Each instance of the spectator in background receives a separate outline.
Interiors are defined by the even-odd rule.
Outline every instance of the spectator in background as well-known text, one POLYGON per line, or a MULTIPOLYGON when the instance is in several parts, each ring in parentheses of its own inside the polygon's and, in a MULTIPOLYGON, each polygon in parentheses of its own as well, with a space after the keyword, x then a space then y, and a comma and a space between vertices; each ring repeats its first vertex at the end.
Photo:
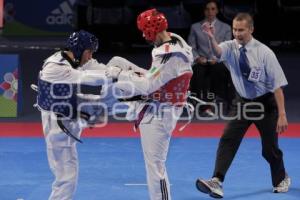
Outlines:
MULTIPOLYGON (((194 60, 193 71, 194 73, 191 82, 191 92, 195 94, 198 98, 203 100, 209 102, 215 101, 217 96, 225 100, 226 105, 230 105, 231 100, 234 95, 234 90, 232 86, 230 75, 228 71, 223 63, 217 63, 216 60, 217 60, 213 53, 212 45, 207 35, 203 32, 202 27, 204 23, 209 23, 212 28, 213 26, 215 31, 214 33, 217 43, 232 39, 231 27, 217 18, 218 10, 218 4, 216 0, 207 0, 204 4, 204 14, 205 18, 203 20, 192 25, 188 39, 189 44, 192 46, 193 50, 194 60)), ((210 106, 201 106, 200 112, 206 115, 211 116, 214 115, 210 106)))

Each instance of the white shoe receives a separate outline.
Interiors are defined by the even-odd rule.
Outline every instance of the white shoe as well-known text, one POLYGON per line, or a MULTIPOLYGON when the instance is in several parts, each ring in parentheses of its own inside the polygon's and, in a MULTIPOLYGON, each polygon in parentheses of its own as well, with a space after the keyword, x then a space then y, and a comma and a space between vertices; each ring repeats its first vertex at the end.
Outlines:
POLYGON ((285 177, 277 186, 273 188, 273 192, 276 193, 283 193, 288 192, 290 184, 291 184, 291 180, 289 176, 286 173, 285 177))
POLYGON ((196 184, 197 189, 202 192, 210 195, 211 197, 216 198, 223 198, 224 192, 223 194, 222 184, 217 178, 213 178, 208 180, 197 179, 196 184))

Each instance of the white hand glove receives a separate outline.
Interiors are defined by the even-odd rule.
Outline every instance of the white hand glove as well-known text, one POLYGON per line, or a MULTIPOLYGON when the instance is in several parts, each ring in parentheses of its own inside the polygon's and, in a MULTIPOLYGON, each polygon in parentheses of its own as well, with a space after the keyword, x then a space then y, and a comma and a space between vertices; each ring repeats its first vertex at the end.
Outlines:
POLYGON ((121 69, 118 67, 111 66, 107 68, 106 72, 106 76, 110 78, 117 79, 122 70, 123 69, 121 69))
POLYGON ((144 69, 139 67, 133 63, 124 58, 118 56, 114 56, 107 64, 108 67, 113 66, 121 68, 122 70, 127 71, 131 70, 135 72, 137 72, 141 74, 146 74, 147 72, 148 71, 144 69))
POLYGON ((112 66, 121 68, 123 70, 130 70, 131 67, 130 66, 128 63, 130 62, 128 61, 127 60, 123 58, 118 56, 114 56, 107 64, 108 67, 111 67, 112 66))
POLYGON ((95 59, 90 59, 90 60, 79 68, 81 70, 102 70, 106 69, 106 66, 104 64, 100 63, 95 59))

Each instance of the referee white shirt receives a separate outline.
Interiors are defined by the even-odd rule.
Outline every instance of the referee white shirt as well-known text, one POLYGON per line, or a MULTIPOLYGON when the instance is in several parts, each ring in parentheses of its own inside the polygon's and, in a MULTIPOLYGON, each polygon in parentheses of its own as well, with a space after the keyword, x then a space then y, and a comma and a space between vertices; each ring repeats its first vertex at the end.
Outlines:
POLYGON ((246 55, 248 60, 248 64, 251 70, 250 74, 248 78, 242 75, 239 64, 240 50, 239 52, 239 48, 243 47, 236 41, 236 39, 223 42, 218 45, 223 50, 219 61, 225 61, 226 65, 229 70, 231 74, 232 80, 236 90, 241 97, 248 99, 253 99, 257 97, 261 96, 269 92, 274 92, 277 88, 285 86, 288 84, 287 80, 281 67, 273 51, 268 47, 262 43, 252 37, 252 39, 244 46, 246 49, 246 55), (256 75, 255 78, 250 78, 252 74, 256 75))

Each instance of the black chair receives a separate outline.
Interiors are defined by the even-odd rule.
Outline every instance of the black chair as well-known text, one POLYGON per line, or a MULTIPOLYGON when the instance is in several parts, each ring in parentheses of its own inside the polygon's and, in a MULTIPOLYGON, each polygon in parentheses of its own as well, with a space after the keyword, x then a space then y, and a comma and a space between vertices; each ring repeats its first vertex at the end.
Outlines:
POLYGON ((168 25, 169 29, 168 30, 170 31, 178 34, 185 38, 187 36, 189 28, 190 28, 191 20, 189 13, 184 9, 183 5, 181 0, 150 0, 150 3, 151 7, 155 8, 161 12, 164 13, 168 21, 168 25))
POLYGON ((242 0, 244 1, 238 0, 224 0, 220 1, 220 9, 223 15, 226 22, 231 24, 232 21, 235 15, 240 12, 247 12, 253 16, 258 13, 257 12, 256 0, 242 0))
POLYGON ((105 1, 91 0, 91 5, 90 14, 91 18, 90 22, 90 26, 95 33, 99 36, 100 42, 101 47, 105 49, 110 48, 114 45, 122 46, 126 38, 126 30, 128 30, 128 26, 133 17, 130 12, 126 6, 126 0, 107 0, 105 1))
POLYGON ((151 8, 150 1, 148 0, 126 0, 126 4, 130 11, 132 15, 132 19, 128 26, 129 36, 127 39, 127 45, 131 46, 148 46, 145 41, 145 40, 142 35, 142 33, 138 30, 136 22, 138 15, 142 12, 146 10, 151 8))
POLYGON ((204 17, 203 9, 205 1, 206 0, 184 0, 182 3, 185 10, 190 14, 191 18, 191 23, 194 23, 199 21, 203 19, 204 17))
POLYGON ((298 0, 277 0, 278 5, 279 9, 279 16, 280 20, 279 24, 278 29, 280 29, 282 33, 282 39, 284 43, 294 42, 298 40, 299 40, 300 31, 296 28, 292 28, 298 23, 294 20, 298 20, 300 15, 300 1, 298 0))

